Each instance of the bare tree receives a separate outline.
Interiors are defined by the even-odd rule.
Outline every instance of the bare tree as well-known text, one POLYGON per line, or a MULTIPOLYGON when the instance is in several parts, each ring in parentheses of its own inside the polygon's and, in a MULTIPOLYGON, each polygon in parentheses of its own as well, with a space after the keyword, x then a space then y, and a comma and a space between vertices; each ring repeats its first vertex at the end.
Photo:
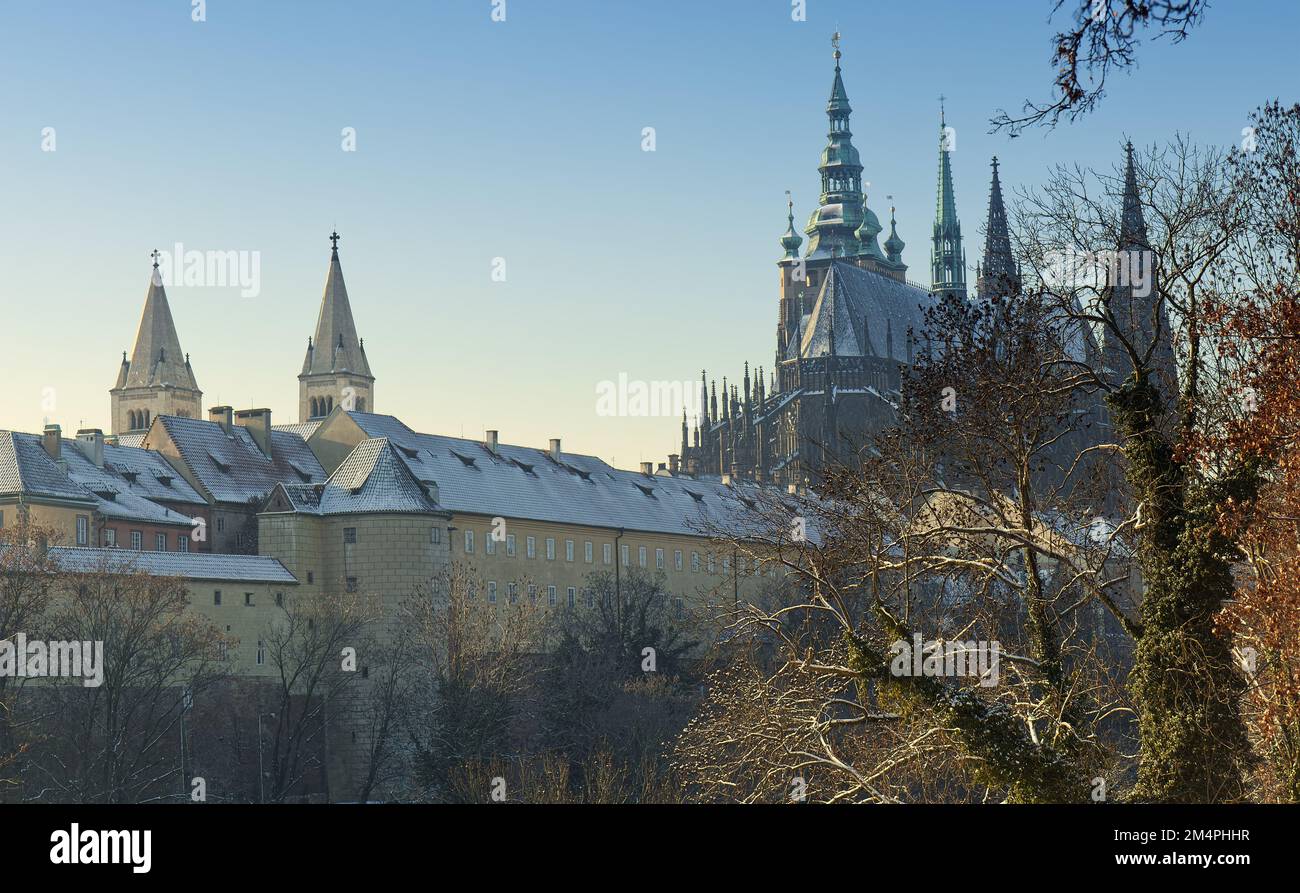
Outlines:
POLYGON ((212 623, 188 610, 189 594, 184 580, 132 573, 107 565, 96 572, 60 574, 56 579, 57 595, 49 613, 48 634, 55 641, 103 643, 102 684, 87 687, 81 679, 59 678, 41 686, 40 695, 50 706, 41 746, 32 750, 24 767, 26 797, 34 800, 119 803, 178 798, 189 793, 180 760, 179 725, 188 700, 202 695, 227 674, 219 655, 225 639, 212 623))
POLYGON ((324 592, 317 594, 296 594, 286 598, 281 613, 269 625, 265 634, 269 663, 275 672, 271 733, 267 748, 265 799, 281 803, 303 784, 309 771, 324 771, 319 754, 324 750, 327 722, 331 709, 343 714, 350 706, 343 697, 357 677, 356 667, 344 667, 346 647, 359 654, 366 648, 366 624, 378 614, 362 595, 355 593, 324 592))
POLYGON ((1026 99, 1018 117, 1002 110, 990 121, 994 130, 1006 130, 1013 136, 1034 125, 1055 126, 1063 116, 1072 121, 1092 111, 1104 96, 1107 79, 1112 72, 1128 70, 1136 66, 1140 34, 1151 27, 1157 29, 1156 38, 1167 37, 1174 43, 1181 43, 1203 19, 1209 5, 1208 0, 1056 0, 1051 12, 1053 17, 1064 8, 1069 10, 1070 24, 1054 36, 1051 63, 1057 73, 1055 79, 1056 99, 1041 105, 1026 99))

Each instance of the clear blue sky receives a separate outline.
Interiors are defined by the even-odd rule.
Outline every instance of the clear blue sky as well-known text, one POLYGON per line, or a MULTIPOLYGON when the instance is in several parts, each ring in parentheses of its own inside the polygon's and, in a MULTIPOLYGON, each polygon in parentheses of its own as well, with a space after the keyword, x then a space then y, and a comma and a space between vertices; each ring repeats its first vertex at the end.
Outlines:
POLYGON ((1013 140, 985 133, 993 110, 1048 96, 1052 0, 988 2, 807 0, 807 22, 792 22, 788 0, 508 0, 505 23, 491 21, 492 0, 373 3, 208 0, 206 22, 192 22, 188 0, 60 5, 4 2, 0 72, 0 427, 37 431, 46 417, 65 426, 109 426, 107 392, 138 325, 153 249, 256 250, 261 254, 261 296, 241 299, 236 289, 172 287, 171 308, 208 404, 271 406, 277 421, 297 421, 297 375, 318 308, 332 227, 342 233, 341 256, 359 329, 376 375, 376 406, 425 431, 472 436, 496 427, 505 441, 545 446, 549 436, 627 467, 676 449, 676 420, 599 417, 595 410, 595 385, 605 379, 666 380, 739 373, 744 360, 771 367, 776 317, 775 267, 788 187, 801 226, 814 205, 832 68, 828 36, 840 29, 855 134, 878 213, 894 195, 910 278, 928 282, 928 236, 935 210, 937 95, 947 94, 948 122, 956 127, 955 188, 971 264, 977 258, 991 154, 999 154, 1007 188, 1035 184, 1054 160, 1110 166, 1125 135, 1146 144, 1183 129, 1201 142, 1236 143, 1251 108, 1272 97, 1296 100, 1298 4, 1287 0, 1219 0, 1185 45, 1146 44, 1136 73, 1116 78, 1100 111, 1079 123, 1013 140), (342 128, 357 128, 357 152, 340 150, 342 128), (506 258, 507 282, 490 280, 492 258, 506 258), (657 152, 640 150, 645 126, 657 128, 657 152), (40 151, 45 127, 56 128, 57 152, 40 151), (55 409, 42 408, 43 389, 54 388, 55 409))

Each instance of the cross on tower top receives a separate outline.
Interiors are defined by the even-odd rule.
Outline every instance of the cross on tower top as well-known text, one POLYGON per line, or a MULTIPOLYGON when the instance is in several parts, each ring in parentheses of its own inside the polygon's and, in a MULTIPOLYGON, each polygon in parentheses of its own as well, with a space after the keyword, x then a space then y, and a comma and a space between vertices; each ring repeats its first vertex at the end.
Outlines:
POLYGON ((332 245, 332 251, 337 254, 337 244, 340 238, 339 234, 335 231, 331 234, 330 238, 332 245))
POLYGON ((159 266, 158 258, 160 257, 160 252, 155 248, 150 255, 153 260, 153 268, 157 269, 159 266))

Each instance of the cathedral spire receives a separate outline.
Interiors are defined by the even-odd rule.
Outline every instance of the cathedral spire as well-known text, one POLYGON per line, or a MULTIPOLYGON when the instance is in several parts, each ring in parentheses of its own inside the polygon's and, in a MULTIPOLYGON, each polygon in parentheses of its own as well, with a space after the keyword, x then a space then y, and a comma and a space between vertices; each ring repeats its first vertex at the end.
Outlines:
POLYGON ((939 135, 939 166, 932 254, 932 288, 936 293, 966 298, 965 263, 960 224, 957 216, 952 178, 950 152, 952 148, 951 132, 946 124, 945 114, 941 105, 941 119, 939 135))
POLYGON ((110 390, 113 433, 144 430, 152 418, 161 414, 200 417, 202 396, 186 354, 182 351, 159 267, 159 251, 151 252, 152 268, 143 311, 130 360, 124 355, 114 387, 110 390))
POLYGON ((862 221, 861 163, 858 151, 853 145, 849 122, 852 111, 843 82, 840 66, 839 32, 833 38, 835 69, 832 91, 827 107, 829 123, 828 143, 822 154, 819 169, 821 176, 820 206, 813 213, 805 230, 809 237, 808 257, 855 257, 860 250, 854 233, 862 221))
POLYGON ((331 232, 331 257, 314 336, 309 342, 300 376, 300 419, 304 421, 325 416, 337 405, 349 410, 373 411, 372 395, 374 379, 369 366, 364 344, 358 337, 338 254, 339 233, 331 232))
POLYGON ((144 308, 133 351, 126 383, 126 387, 143 387, 161 385, 171 385, 198 391, 197 384, 185 363, 158 264, 159 252, 152 252, 153 268, 144 308))
POLYGON ((1136 247, 1148 247, 1147 235, 1137 182, 1133 144, 1130 140, 1126 144, 1126 163, 1121 225, 1120 244, 1121 249, 1136 247))
POLYGON ((984 250, 977 286, 977 293, 981 299, 990 300, 1019 294, 1022 288, 1020 273, 1012 252, 1007 217, 1000 183, 998 159, 995 155, 992 160, 992 174, 984 250))
POLYGON ((708 401, 707 370, 702 370, 701 377, 701 405, 700 414, 702 417, 701 427, 708 428, 710 419, 708 401))

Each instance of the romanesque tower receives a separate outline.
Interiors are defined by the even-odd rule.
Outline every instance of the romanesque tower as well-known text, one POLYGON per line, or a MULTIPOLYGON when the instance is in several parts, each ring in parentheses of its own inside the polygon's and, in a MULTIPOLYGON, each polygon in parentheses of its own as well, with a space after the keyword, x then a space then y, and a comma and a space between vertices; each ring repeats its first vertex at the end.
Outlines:
POLYGON ((331 235, 332 249, 331 258, 314 337, 309 339, 300 379, 299 421, 305 421, 326 416, 337 406, 362 412, 374 410, 373 393, 374 377, 371 373, 362 340, 358 338, 339 259, 337 243, 340 238, 336 232, 331 235))
POLYGON ((115 435, 146 431, 153 418, 161 414, 201 419, 202 393, 197 384, 187 355, 182 352, 157 261, 158 251, 153 251, 154 263, 144 308, 133 351, 129 360, 124 352, 116 383, 110 391, 112 431, 115 435))

